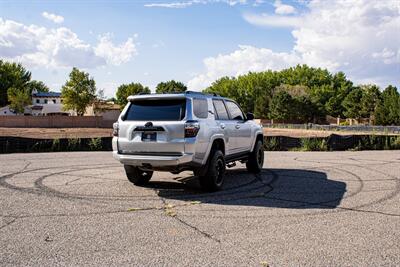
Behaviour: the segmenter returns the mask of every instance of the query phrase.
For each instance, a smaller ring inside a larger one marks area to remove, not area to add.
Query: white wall
[[[9,106],[5,106],[5,107],[0,108],[0,116],[8,116],[12,115],[10,116],[16,115],[15,113],[10,110]]]

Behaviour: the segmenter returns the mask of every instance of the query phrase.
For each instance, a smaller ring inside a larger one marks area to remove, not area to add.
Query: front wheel
[[[225,162],[223,153],[221,151],[217,150],[210,154],[210,158],[209,160],[208,167],[205,174],[199,177],[201,186],[206,190],[209,191],[217,191],[221,189],[223,185],[224,180],[225,168]]]
[[[153,174],[153,171],[148,171],[140,170],[139,168],[128,165],[124,165],[124,167],[127,177],[129,181],[136,185],[143,185],[149,182]]]
[[[259,139],[255,145],[254,149],[253,150],[250,154],[247,162],[246,165],[248,171],[254,173],[259,173],[262,169],[264,161],[264,154],[263,145],[261,141]]]

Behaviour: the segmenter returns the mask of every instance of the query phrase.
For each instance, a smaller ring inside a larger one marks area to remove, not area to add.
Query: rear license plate
[[[157,133],[151,133],[143,132],[142,135],[142,141],[156,141]]]

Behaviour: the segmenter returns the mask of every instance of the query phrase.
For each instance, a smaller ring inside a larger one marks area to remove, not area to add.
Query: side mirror
[[[247,121],[248,120],[254,120],[254,114],[249,112],[246,114]]]

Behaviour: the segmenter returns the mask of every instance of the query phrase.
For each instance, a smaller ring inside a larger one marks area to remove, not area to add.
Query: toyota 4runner
[[[128,103],[123,110],[118,120],[113,127],[113,156],[124,165],[125,170],[128,180],[137,185],[143,185],[150,180],[154,171],[166,171],[176,174],[182,171],[191,170],[198,177],[202,187],[209,191],[215,191],[222,188],[226,166],[231,167],[235,165],[236,160],[246,164],[248,171],[256,173],[261,171],[264,162],[263,139],[262,127],[253,121],[254,117],[251,113],[244,114],[238,104],[232,100],[215,95],[211,95],[188,91],[184,93],[164,94],[149,94],[132,96],[128,97]]]

